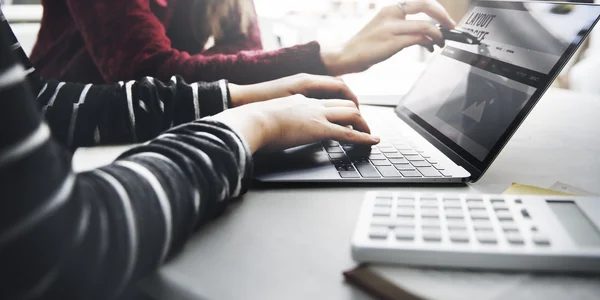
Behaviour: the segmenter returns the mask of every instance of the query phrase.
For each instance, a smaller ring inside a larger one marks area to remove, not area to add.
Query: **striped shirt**
[[[68,83],[42,79],[21,47],[8,22],[0,10],[0,33],[8,40],[13,53],[25,70],[29,82],[55,139],[70,150],[85,146],[106,145],[143,142],[155,137],[169,128],[221,112],[229,107],[230,98],[226,80],[210,83],[199,82],[188,84],[179,76],[174,76],[166,83],[147,77],[134,81],[122,82],[112,85],[99,85]]]
[[[115,299],[133,283],[156,268],[181,248],[194,230],[224,210],[231,199],[245,192],[253,169],[251,153],[242,138],[224,124],[204,119],[174,127],[144,145],[126,152],[110,165],[84,173],[76,173],[72,170],[70,153],[55,139],[71,142],[71,147],[88,143],[98,130],[100,134],[99,142],[120,142],[146,139],[169,127],[165,124],[185,121],[175,118],[173,94],[183,89],[178,81],[166,86],[171,99],[162,97],[165,107],[163,113],[158,100],[144,103],[146,110],[162,115],[160,124],[147,131],[143,126],[152,126],[152,121],[143,118],[140,95],[154,91],[159,84],[148,79],[123,85],[119,88],[100,90],[88,85],[78,86],[54,82],[44,83],[38,92],[32,91],[27,80],[30,67],[21,65],[16,57],[10,40],[3,33],[0,45],[0,299]],[[116,116],[104,111],[86,111],[86,106],[96,101],[97,108],[118,113],[117,100],[104,104],[99,103],[101,98],[108,97],[109,93],[124,93],[128,101],[129,109]],[[56,123],[65,126],[51,131],[34,96],[41,93],[51,124],[53,110],[58,115],[62,105],[74,107]],[[96,116],[106,122],[125,123],[117,126],[130,126],[131,132],[119,133],[117,128],[99,121],[89,121]],[[60,101],[58,92],[73,90],[70,99]],[[98,124],[99,130],[89,124]]]

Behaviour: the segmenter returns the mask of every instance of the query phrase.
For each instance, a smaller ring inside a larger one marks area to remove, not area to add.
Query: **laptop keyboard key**
[[[411,164],[415,167],[430,167],[430,164],[424,161],[412,161]]]
[[[339,147],[327,147],[326,151],[329,153],[343,153],[343,150]]]
[[[392,159],[393,158],[403,158],[403,155],[399,153],[395,152],[397,153],[384,153],[384,155],[388,158]]]
[[[373,165],[378,166],[390,166],[392,165],[389,161],[385,160],[372,160]]]
[[[329,153],[330,158],[333,159],[345,159],[346,157],[347,156],[343,153]]]
[[[409,163],[406,159],[402,158],[392,158],[388,160],[393,164],[407,164]]]
[[[401,174],[405,177],[422,177],[422,176],[419,172],[415,171],[401,171]]]
[[[405,158],[410,161],[424,161],[424,159],[419,155],[405,155]]]
[[[429,177],[442,177],[442,176],[435,168],[431,167],[420,167],[416,169],[424,175],[422,176]]]
[[[400,152],[405,155],[415,155],[419,154],[415,151],[411,149],[409,150],[401,150]]]
[[[453,175],[450,171],[446,170],[439,170],[443,176],[448,177],[452,177]]]
[[[358,162],[354,164],[356,165],[355,166],[363,177],[368,178],[381,178],[381,177],[378,171],[368,162]]]
[[[342,178],[360,178],[361,176],[355,171],[340,171],[339,174],[341,177]]]
[[[386,147],[379,147],[379,150],[383,153],[395,153],[398,151],[395,148],[389,147],[390,148]]]
[[[395,167],[391,166],[379,166],[377,167],[376,167],[383,176],[384,177],[402,177],[400,173],[397,171]]]
[[[386,159],[383,155],[379,154],[371,154],[369,157],[370,160],[386,160]]]
[[[395,164],[394,166],[397,170],[402,171],[414,171],[415,169],[412,165],[408,164]]]
[[[351,163],[349,159],[347,158],[343,158],[341,159],[331,159],[332,164],[337,165],[342,165],[349,164]]]

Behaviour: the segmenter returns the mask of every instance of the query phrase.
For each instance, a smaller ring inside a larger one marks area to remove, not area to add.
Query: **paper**
[[[509,188],[502,194],[507,195],[544,195],[549,196],[547,195],[564,196],[573,196],[576,194],[565,192],[559,191],[551,189],[547,189],[534,186],[521,184],[513,182]]]
[[[468,299],[489,300],[512,299],[543,299],[547,300],[562,299],[597,299],[600,294],[600,277],[578,277],[521,273],[505,273],[458,271],[437,269],[420,269],[378,265],[370,267],[375,271],[398,286],[420,297],[433,300],[461,300]]]
[[[461,300],[470,299],[487,300],[500,299],[500,296],[517,287],[524,280],[530,275],[524,274],[511,274],[507,275],[499,273],[489,273],[430,269],[405,268],[380,265],[382,266],[371,266],[372,269],[388,280],[402,288],[416,295],[427,299],[436,300]]]
[[[567,193],[574,194],[582,196],[597,196],[597,195],[587,191],[580,188],[575,187],[559,181],[555,182],[550,188],[550,189]]]

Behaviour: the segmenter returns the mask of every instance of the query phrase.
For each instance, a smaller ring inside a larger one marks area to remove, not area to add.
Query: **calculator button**
[[[386,227],[380,226],[376,226],[378,227],[371,227],[369,231],[369,237],[372,239],[387,239],[388,233],[389,233],[389,229]]]
[[[478,222],[473,222],[473,226],[476,231],[483,231],[488,230],[486,231],[493,230],[493,226],[491,222],[483,221],[476,221]]]
[[[454,223],[452,224],[448,224],[448,226],[447,226],[449,231],[466,231],[467,229],[467,227],[465,223]]]
[[[469,236],[467,232],[451,232],[450,235],[450,239],[452,242],[459,243],[468,243],[469,241]]]
[[[433,207],[437,208],[438,204],[437,200],[425,199],[421,199],[420,203],[422,207],[423,206],[429,207]]]
[[[492,207],[493,205],[494,209],[506,209],[509,207],[505,204],[507,203],[501,202],[492,202]]]
[[[439,214],[437,210],[438,209],[422,209],[421,212],[421,216],[424,218],[439,218]]]
[[[408,241],[409,240],[413,240],[415,236],[415,234],[413,230],[402,228],[400,228],[395,230],[395,237],[397,238],[395,239]]]
[[[472,212],[486,212],[486,208],[484,207],[469,207],[469,211]]]
[[[435,218],[423,218],[421,223],[423,228],[438,228],[440,227],[440,223],[439,219]]]
[[[502,221],[513,220],[513,218],[512,214],[508,211],[497,211],[496,214],[497,218]]]
[[[374,207],[373,212],[373,216],[384,217],[389,217],[391,214],[391,208],[381,207]]]
[[[425,230],[427,231],[423,231],[422,236],[423,234],[423,240],[430,242],[440,242],[442,238],[441,231],[437,230]]]
[[[380,195],[376,196],[375,200],[376,202],[379,201],[389,201],[391,202],[393,198],[393,196],[389,195]]]
[[[550,241],[547,237],[540,235],[535,235],[532,237],[533,243],[539,246],[548,246],[550,245]]]
[[[447,208],[452,207],[458,208],[462,208],[462,206],[460,200],[444,200],[444,204]]]
[[[454,211],[458,211],[463,212],[462,207],[458,206],[459,207],[447,206],[446,205],[445,209],[447,212]]]
[[[486,244],[495,244],[497,243],[497,239],[495,235],[490,233],[477,233],[476,236],[477,240],[481,243]]]
[[[413,209],[414,211],[414,204],[399,204],[397,205],[398,209],[402,210],[409,209]]]
[[[397,215],[399,217],[414,217],[415,215],[415,210],[413,209],[402,208],[398,210]]]
[[[520,245],[524,244],[524,240],[522,236],[517,232],[510,232],[506,234],[506,238],[509,243],[512,244]]]
[[[375,207],[384,207],[391,208],[392,204],[392,201],[375,201],[374,204]]]
[[[385,218],[373,218],[371,222],[371,224],[377,226],[398,227],[413,227],[416,225],[415,224],[414,220]]]
[[[501,223],[501,225],[502,229],[506,232],[518,232],[519,230],[519,228],[517,224],[513,222],[505,222]]]
[[[481,201],[476,201],[468,200],[467,203],[467,207],[472,208],[485,208],[485,204]]]
[[[489,220],[489,216],[487,212],[485,211],[472,211],[471,210],[470,215],[473,220]]]
[[[462,211],[446,211],[445,215],[447,219],[463,219],[464,217],[464,215]]]

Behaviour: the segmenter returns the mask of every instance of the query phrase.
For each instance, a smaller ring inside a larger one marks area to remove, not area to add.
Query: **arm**
[[[173,76],[169,82],[165,83],[149,77],[136,81],[122,82],[112,85],[89,85],[52,81],[46,82],[38,94],[38,101],[56,140],[70,149],[86,146],[143,142],[152,139],[169,128],[221,112],[227,108],[230,101],[229,92],[226,81],[186,84],[180,76]]]
[[[181,52],[171,47],[163,26],[151,10],[149,0],[123,0],[89,1],[67,0],[67,4],[78,30],[82,33],[86,46],[105,80],[113,83],[121,79],[140,78],[144,76],[151,76],[165,80],[178,73],[188,82],[205,81],[214,81],[225,78],[234,83],[243,84],[266,81],[298,73],[306,73],[323,74],[327,72],[320,56],[320,47],[316,42],[271,52],[244,52],[233,55],[192,56],[185,52]]]
[[[244,141],[227,126],[217,121],[203,120],[172,129],[176,134],[168,133],[144,146],[133,149],[108,166],[88,172],[73,174],[68,153],[53,140],[28,87],[24,83],[24,69],[15,63],[7,45],[2,43],[0,47],[0,191],[1,195],[0,224],[0,279],[3,287],[0,291],[0,299],[29,298],[60,299],[114,299],[129,285],[156,268],[180,248],[195,229],[224,210],[230,198],[245,192],[252,166],[251,155]]]

